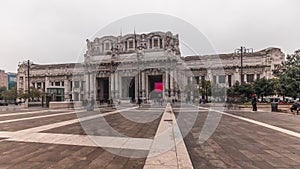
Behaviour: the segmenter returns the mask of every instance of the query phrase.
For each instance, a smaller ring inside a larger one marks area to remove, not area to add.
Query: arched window
[[[160,36],[153,36],[155,37],[151,38],[150,42],[150,46],[154,48],[163,48],[163,44],[162,40]]]
[[[105,44],[105,50],[109,50],[110,48],[110,44],[111,43],[107,42]]]
[[[132,39],[128,39],[128,49],[133,49],[134,47],[134,40]]]
[[[157,48],[158,46],[159,48],[159,38],[155,37],[154,39],[153,37],[153,47]]]

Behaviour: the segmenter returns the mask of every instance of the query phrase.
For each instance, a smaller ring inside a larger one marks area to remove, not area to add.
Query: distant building
[[[10,90],[14,87],[16,87],[17,83],[17,75],[18,74],[9,72],[7,73],[8,75],[8,90]]]
[[[152,32],[147,34],[130,34],[122,36],[106,36],[92,40],[87,40],[87,50],[85,54],[83,63],[57,64],[42,65],[38,64],[34,64],[30,66],[30,86],[31,86],[53,95],[52,99],[57,101],[72,100],[80,100],[94,99],[98,101],[104,101],[110,99],[133,100],[137,100],[139,94],[140,98],[149,99],[156,97],[165,98],[169,96],[178,100],[186,98],[198,97],[192,93],[186,94],[180,86],[187,86],[191,81],[196,82],[198,87],[201,87],[198,82],[203,79],[209,80],[222,86],[230,87],[237,81],[241,81],[240,55],[234,53],[214,55],[194,56],[182,56],[179,47],[179,35],[174,35],[170,32]],[[278,48],[268,48],[251,53],[244,54],[243,61],[243,74],[244,82],[251,82],[257,79],[264,77],[268,79],[274,77],[272,71],[278,67],[285,58],[284,53]],[[27,79],[27,64],[20,64],[18,70],[17,83],[18,89],[28,90]],[[140,69],[140,79],[137,75]]]
[[[8,76],[7,72],[6,74],[4,70],[0,70],[0,87],[1,87],[5,86],[6,88],[7,90],[8,88]]]

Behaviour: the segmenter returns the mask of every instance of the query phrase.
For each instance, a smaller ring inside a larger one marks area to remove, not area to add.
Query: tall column
[[[171,96],[173,99],[174,93],[174,71],[171,71],[170,74],[170,84]]]
[[[194,98],[193,91],[190,92],[191,98],[191,102],[192,102]],[[192,82],[193,84],[193,77],[192,76],[189,78],[191,84]]]
[[[165,88],[164,92],[167,99],[168,95],[168,91],[169,89],[168,85],[169,83],[168,84],[169,80],[168,82],[169,73],[167,72],[165,72]]]
[[[92,74],[92,80],[93,88],[92,86],[93,94],[93,99],[96,100],[97,94],[97,87],[96,74],[94,71]]]
[[[120,98],[124,97],[122,95],[122,86],[123,86],[122,82],[123,84],[122,80],[122,76],[120,75],[120,71],[118,74],[118,79],[119,85],[118,83],[119,91],[119,98]]]
[[[44,87],[44,82],[42,80],[41,84],[41,88],[43,91]]]
[[[82,81],[78,81],[80,82],[79,85],[80,92],[79,95],[79,100],[86,99],[90,99],[90,93],[91,95],[90,88],[91,90],[90,85],[90,73],[88,72],[85,74],[84,75],[85,86],[82,86]],[[85,98],[81,98],[81,93],[83,93],[83,97]]]
[[[149,87],[148,76],[145,72],[145,96],[148,100],[149,94]]]
[[[65,77],[64,82],[64,88],[65,100],[69,100],[70,99],[69,95],[70,93],[69,88],[70,90],[69,81],[67,78],[68,77]]]
[[[137,102],[138,97],[137,99],[138,95],[138,74],[134,77],[135,79],[135,98]],[[125,85],[125,84],[124,83],[124,85]]]
[[[143,70],[141,79],[142,83],[141,82],[142,85],[142,97],[145,97],[145,73]]]
[[[114,73],[111,73],[110,76],[110,98],[114,98]]]
[[[173,80],[174,78],[174,89],[175,87],[178,91],[178,75],[176,70],[174,70],[173,78],[174,76]],[[174,94],[175,98],[176,99],[178,100],[178,94],[176,90]]]
[[[238,71],[238,68],[237,68],[234,73],[233,76],[233,82],[235,83],[237,81],[241,82],[240,79],[241,81],[240,76],[240,75]]]
[[[115,71],[115,76],[114,74],[115,78],[115,98],[119,98],[119,82],[118,71]]]
[[[72,85],[71,93],[72,95],[72,100],[76,99],[75,98],[75,95],[73,91],[74,85],[75,85],[73,80],[71,81]]]

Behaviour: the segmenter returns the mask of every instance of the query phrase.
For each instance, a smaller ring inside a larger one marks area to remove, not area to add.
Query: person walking
[[[253,111],[257,111],[257,101],[256,94],[252,94],[252,106],[253,110],[252,108]]]

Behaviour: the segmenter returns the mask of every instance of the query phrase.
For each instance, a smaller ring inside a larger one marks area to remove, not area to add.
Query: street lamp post
[[[137,57],[138,63],[138,82],[137,86],[138,84],[137,89],[138,94],[137,92],[138,95],[138,99],[137,101],[138,103],[139,108],[141,103],[140,102],[140,68],[139,63],[140,65],[139,60],[140,62],[140,57],[138,53]]]
[[[137,61],[138,66],[137,64],[138,72],[138,84],[137,82],[138,88],[137,86],[138,91],[137,89],[138,95],[138,99],[137,103],[138,101],[138,106],[141,107],[140,91],[140,60],[142,56],[141,57],[142,53],[142,50],[145,48],[142,46],[138,46],[137,49],[137,59],[138,63]]]
[[[28,60],[27,63],[27,73],[28,77],[27,79],[28,81],[27,80],[28,84],[28,104],[29,106],[30,92],[30,60]]]
[[[241,63],[240,74],[240,80],[242,84],[244,82],[243,73],[243,58],[244,54],[249,53],[253,53],[253,49],[251,48],[247,48],[243,46],[242,46],[234,51],[236,52],[234,53],[240,54]]]
[[[172,59],[168,58],[169,64],[168,75],[169,73],[168,78],[168,96],[170,100],[171,94],[171,81],[170,83],[171,77],[170,78],[171,68],[171,60]]]

